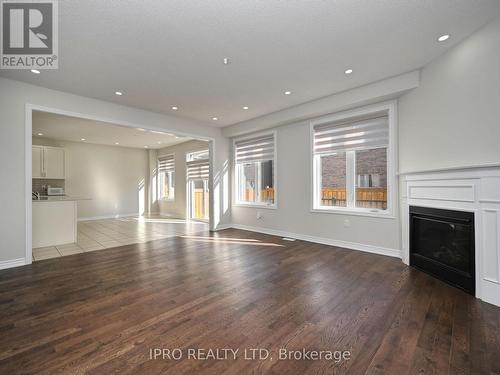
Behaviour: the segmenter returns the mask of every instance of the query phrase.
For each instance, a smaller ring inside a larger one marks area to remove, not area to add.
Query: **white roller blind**
[[[172,153],[171,155],[167,155],[159,157],[158,160],[158,172],[173,172],[175,169],[174,160],[174,156]]]
[[[319,124],[314,126],[314,151],[316,154],[327,153],[338,151],[347,151],[387,147],[389,142],[389,127],[387,114],[378,117],[368,118],[359,120],[341,121]]]
[[[274,159],[274,134],[269,134],[264,136],[247,139],[235,142],[235,162],[239,164],[258,161],[265,161]]]
[[[204,179],[209,179],[209,159],[197,159],[199,160],[190,161],[186,162],[187,168],[187,180]]]

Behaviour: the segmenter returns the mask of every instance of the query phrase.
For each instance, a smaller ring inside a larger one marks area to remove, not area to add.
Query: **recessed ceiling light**
[[[119,145],[119,142],[115,142],[115,145]]]
[[[37,133],[38,136],[43,136],[43,133]]]
[[[173,106],[172,109],[173,110],[175,111],[179,109],[178,108],[177,106]]]
[[[86,141],[86,139],[85,138],[81,138],[81,141]]]
[[[213,117],[212,119],[213,121],[217,121],[219,119],[217,117]]]
[[[159,141],[156,143],[160,144],[163,142]]]
[[[248,106],[244,106],[243,108],[244,110],[248,110],[250,108]]]
[[[224,65],[228,65],[230,62],[229,58],[225,57],[227,58],[223,58],[223,63]]]
[[[118,96],[122,96],[124,94],[122,92],[118,91],[117,91],[114,93]]]
[[[138,131],[145,131],[145,129],[141,128],[137,128]]]
[[[349,75],[349,74],[353,73],[353,70],[351,69],[347,69],[346,71],[345,69],[345,74]]]
[[[440,36],[438,39],[439,42],[442,42],[447,40],[448,38],[449,40],[450,35],[448,34],[447,34]]]
[[[35,74],[40,74],[41,72],[39,70],[33,69],[30,71]]]
[[[284,94],[286,95],[290,95],[293,93],[290,91],[285,91]]]
[[[144,148],[148,148],[150,146],[144,146]]]

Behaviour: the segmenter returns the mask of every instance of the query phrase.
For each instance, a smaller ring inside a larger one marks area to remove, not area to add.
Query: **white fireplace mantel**
[[[475,233],[476,297],[500,307],[500,165],[483,166],[443,169],[425,172],[406,173],[401,175],[402,190],[401,199],[402,234],[402,259],[405,264],[409,264],[409,206],[417,206],[455,210],[473,212],[475,219]]]

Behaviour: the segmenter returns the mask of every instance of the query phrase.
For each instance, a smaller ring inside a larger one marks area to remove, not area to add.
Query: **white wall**
[[[229,141],[221,135],[221,130],[202,123],[188,120],[177,117],[160,114],[70,94],[10,80],[0,78],[0,173],[3,182],[0,186],[0,236],[2,243],[0,250],[0,262],[18,260],[25,258],[27,203],[25,193],[26,180],[25,151],[25,143],[31,139],[31,134],[25,134],[26,103],[51,108],[101,119],[107,119],[111,122],[124,125],[133,124],[152,129],[166,130],[182,135],[199,137],[210,137],[214,138],[214,175],[221,174],[229,156]],[[214,225],[227,223],[230,219],[230,211],[219,207],[213,207]],[[212,189],[217,196],[212,200],[213,204],[221,204],[223,196],[227,196],[230,192],[224,191],[219,184]]]
[[[278,209],[259,209],[251,207],[232,207],[232,217],[233,223],[241,225],[261,228],[265,230],[274,230],[315,237],[328,240],[343,241],[353,244],[358,244],[396,252],[400,249],[399,222],[397,218],[384,218],[364,217],[351,215],[310,212],[310,200],[311,194],[310,133],[308,120],[277,128],[277,183]],[[262,219],[256,219],[257,211],[263,215]],[[344,224],[345,220],[349,221],[348,228]],[[396,201],[396,216],[398,210]]]
[[[398,101],[399,120],[398,125],[399,171],[407,171],[500,162],[500,17],[426,66],[421,72],[420,85],[400,97]],[[400,219],[386,219],[315,213],[310,213],[310,197],[309,130],[307,121],[277,127],[278,155],[278,210],[270,210],[251,208],[233,207],[232,212],[233,223],[243,226],[257,227],[266,230],[282,231],[383,248],[401,249],[400,228]],[[269,118],[251,120],[252,129],[269,128]],[[287,118],[291,115],[302,119],[302,114],[297,112],[298,107],[291,111],[282,111],[281,118]],[[224,129],[225,134],[236,135],[241,133],[242,125]],[[263,220],[256,220],[257,211],[263,212]],[[346,219],[350,220],[350,228],[343,227]],[[316,102],[306,104],[314,108]],[[344,96],[351,97],[347,91]],[[372,93],[374,99],[379,96]]]
[[[500,163],[500,18],[498,18],[429,64],[422,70],[420,87],[401,97],[399,103],[399,128],[400,172],[459,166],[466,166],[484,163]]]
[[[208,142],[194,140],[158,150],[158,157],[169,154],[174,154],[175,162],[175,191],[174,200],[159,200],[158,202],[160,215],[184,219],[186,219],[187,206],[186,171],[186,153],[191,152],[204,150],[208,149]]]
[[[146,198],[148,175],[148,151],[140,149],[100,145],[76,142],[41,139],[34,136],[32,144],[50,145],[66,148],[66,177],[65,182],[66,194],[71,196],[86,197],[92,200],[78,201],[78,218],[91,218],[139,213],[140,201],[144,207],[147,207]]]

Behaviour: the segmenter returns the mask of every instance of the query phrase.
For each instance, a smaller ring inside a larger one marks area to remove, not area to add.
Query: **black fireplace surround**
[[[410,219],[409,223],[410,247],[410,265],[434,276],[475,296],[475,253],[474,230],[474,214],[470,212],[456,211],[423,207],[410,206],[409,211]]]

